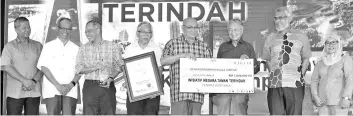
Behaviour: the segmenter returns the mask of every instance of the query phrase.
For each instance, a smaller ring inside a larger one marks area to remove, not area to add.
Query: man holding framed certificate
[[[243,34],[243,24],[241,20],[237,19],[233,19],[228,22],[228,33],[231,40],[223,43],[220,45],[219,50],[217,54],[217,58],[225,58],[248,59],[250,58],[254,60],[253,62],[254,66],[254,74],[255,74],[259,71],[257,67],[257,62],[255,53],[254,49],[251,44],[243,40],[242,36]],[[217,106],[217,110],[218,114],[223,115],[229,115],[231,110],[231,106],[235,107],[234,108],[234,114],[239,115],[247,115],[247,111],[249,98],[249,95],[245,93],[230,93],[219,93],[212,97],[214,102],[213,103]]]
[[[171,115],[201,115],[201,107],[203,103],[204,99],[204,94],[198,93],[184,93],[180,92],[180,58],[190,58],[194,59],[199,58],[211,58],[211,54],[209,49],[206,43],[202,41],[197,39],[198,32],[197,21],[192,18],[187,18],[183,20],[183,25],[182,27],[183,33],[180,37],[171,39],[164,47],[161,62],[162,65],[169,65],[171,80],[170,90],[171,96]]]
[[[162,69],[160,62],[160,58],[162,53],[162,51],[158,45],[154,43],[153,38],[153,31],[152,26],[149,22],[145,22],[145,21],[138,24],[136,32],[136,37],[134,42],[129,46],[128,46],[124,52],[124,58],[126,58],[146,53],[153,51],[155,55],[156,62],[158,67],[158,74],[161,75]],[[159,108],[160,102],[160,95],[157,96],[148,98],[136,101],[133,101],[128,97],[126,101],[127,113],[129,115],[158,115]],[[162,80],[164,79],[159,76],[157,77],[160,77],[157,81],[162,83],[156,83],[162,86],[163,86]],[[136,77],[137,78],[141,78],[138,80],[143,80],[144,77],[145,80],[147,75],[143,75],[143,77]],[[131,80],[133,77],[129,77],[131,82]],[[131,72],[136,74],[138,72]],[[148,81],[153,81],[153,79],[152,79]],[[139,67],[134,67],[135,69]],[[144,69],[139,69],[140,71]],[[130,76],[132,76],[131,73]]]

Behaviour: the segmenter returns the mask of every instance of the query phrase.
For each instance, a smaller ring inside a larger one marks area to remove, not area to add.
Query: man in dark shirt
[[[217,58],[226,58],[247,59],[252,58],[254,61],[254,73],[256,73],[259,71],[257,67],[257,62],[255,53],[254,49],[251,44],[247,42],[242,39],[243,31],[243,25],[241,21],[237,19],[233,19],[229,21],[228,26],[228,30],[229,36],[231,40],[223,43],[220,45],[219,50],[217,54]],[[218,114],[224,115],[228,115],[231,114],[231,106],[233,105],[234,109],[234,111],[233,109],[235,115],[247,115],[247,111],[249,98],[248,94],[231,94],[225,93],[227,94],[217,94],[213,97],[213,101],[216,106],[217,106],[217,110]]]

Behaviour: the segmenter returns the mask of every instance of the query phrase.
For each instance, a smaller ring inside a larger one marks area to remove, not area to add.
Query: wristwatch
[[[343,99],[350,100],[349,97],[342,97]]]
[[[34,79],[30,79],[36,84],[38,82]]]

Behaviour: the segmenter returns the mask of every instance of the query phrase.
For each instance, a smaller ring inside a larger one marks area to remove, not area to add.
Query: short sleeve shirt
[[[297,88],[295,87],[300,87],[304,85],[304,80],[300,73],[301,69],[302,59],[308,58],[312,57],[311,56],[310,44],[307,36],[299,32],[294,31],[284,35],[276,34],[271,34],[265,41],[264,47],[262,55],[262,58],[268,61],[270,61],[269,65],[270,69],[270,73],[269,88],[288,87]]]
[[[211,53],[208,47],[207,48],[207,44],[197,39],[192,43],[188,43],[184,37],[183,35],[178,38],[170,40],[165,46],[164,50],[163,48],[162,58],[168,56],[172,56],[184,53],[190,53],[194,54],[197,58],[211,58]],[[170,69],[169,73],[171,77],[171,83],[170,90],[171,98],[171,102],[176,102],[184,100],[191,100],[191,101],[203,103],[204,99],[204,95],[200,93],[184,93],[180,92],[180,60],[177,61],[170,65]]]
[[[160,60],[162,53],[162,51],[160,47],[152,41],[151,40],[145,48],[141,48],[136,40],[134,43],[133,43],[129,46],[128,46],[124,52],[123,57],[126,58],[141,54],[146,53],[153,51],[155,55],[156,61],[158,66],[161,66]]]
[[[11,41],[5,45],[3,50],[2,53],[1,65],[3,66],[10,65],[14,67],[22,76],[28,79],[33,79],[38,70],[37,65],[38,59],[41,53],[42,48],[42,44],[36,41],[30,39],[23,41],[18,40],[20,39],[16,39],[12,41]],[[30,91],[26,91],[22,90],[22,83],[9,75],[7,75],[7,79],[6,96],[9,97],[16,98],[37,97],[41,96],[40,87],[40,83],[37,83],[34,89]]]
[[[109,67],[102,70],[98,70],[87,74],[85,75],[85,79],[92,80],[104,80],[108,78],[114,71],[120,71],[120,69],[123,63],[121,53],[121,47],[116,43],[110,41],[104,40],[102,40],[98,45],[94,45],[91,43],[87,43],[80,47],[79,50],[76,60],[76,63],[75,68],[77,75],[82,69],[90,67],[94,67],[99,64]]]
[[[77,45],[70,41],[68,41],[65,46],[59,38],[58,37],[57,39],[56,39],[45,44],[38,62],[38,69],[41,69],[42,66],[48,68],[53,75],[56,80],[61,84],[67,84],[71,82],[75,75],[75,66],[76,58],[79,48]],[[60,93],[50,81],[45,77],[43,79],[43,88],[42,90],[43,98],[48,98],[53,97],[56,95],[61,95]],[[77,98],[77,86],[75,86],[66,96],[72,97],[73,98]]]

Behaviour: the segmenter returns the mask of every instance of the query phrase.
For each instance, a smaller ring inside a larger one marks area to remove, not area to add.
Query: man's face
[[[146,24],[141,25],[139,28],[138,26],[137,33],[137,34],[139,41],[147,42],[148,43],[152,37],[152,31],[148,25]]]
[[[241,24],[237,23],[230,23],[228,27],[228,33],[231,40],[236,41],[240,39],[243,34],[243,26]]]
[[[65,39],[69,38],[70,32],[71,34],[72,27],[72,23],[70,21],[66,20],[62,20],[59,25],[58,28],[59,26],[59,38]]]
[[[98,32],[98,28],[94,27],[92,23],[88,23],[90,24],[87,24],[85,30],[86,28],[85,32],[86,36],[89,41],[90,42],[94,41],[96,37],[96,35],[97,37],[99,33]]]
[[[23,37],[29,37],[31,33],[31,29],[30,25],[28,21],[24,21],[19,23],[21,24],[16,28],[15,29],[16,32],[18,36]]]
[[[276,15],[274,19],[275,23],[275,24],[277,31],[281,31],[288,28],[290,24],[290,18],[286,15],[283,13],[276,13]]]
[[[197,21],[195,20],[190,20],[186,21],[183,25],[183,29],[182,27],[184,35],[191,38],[194,38],[198,36],[198,32]]]

